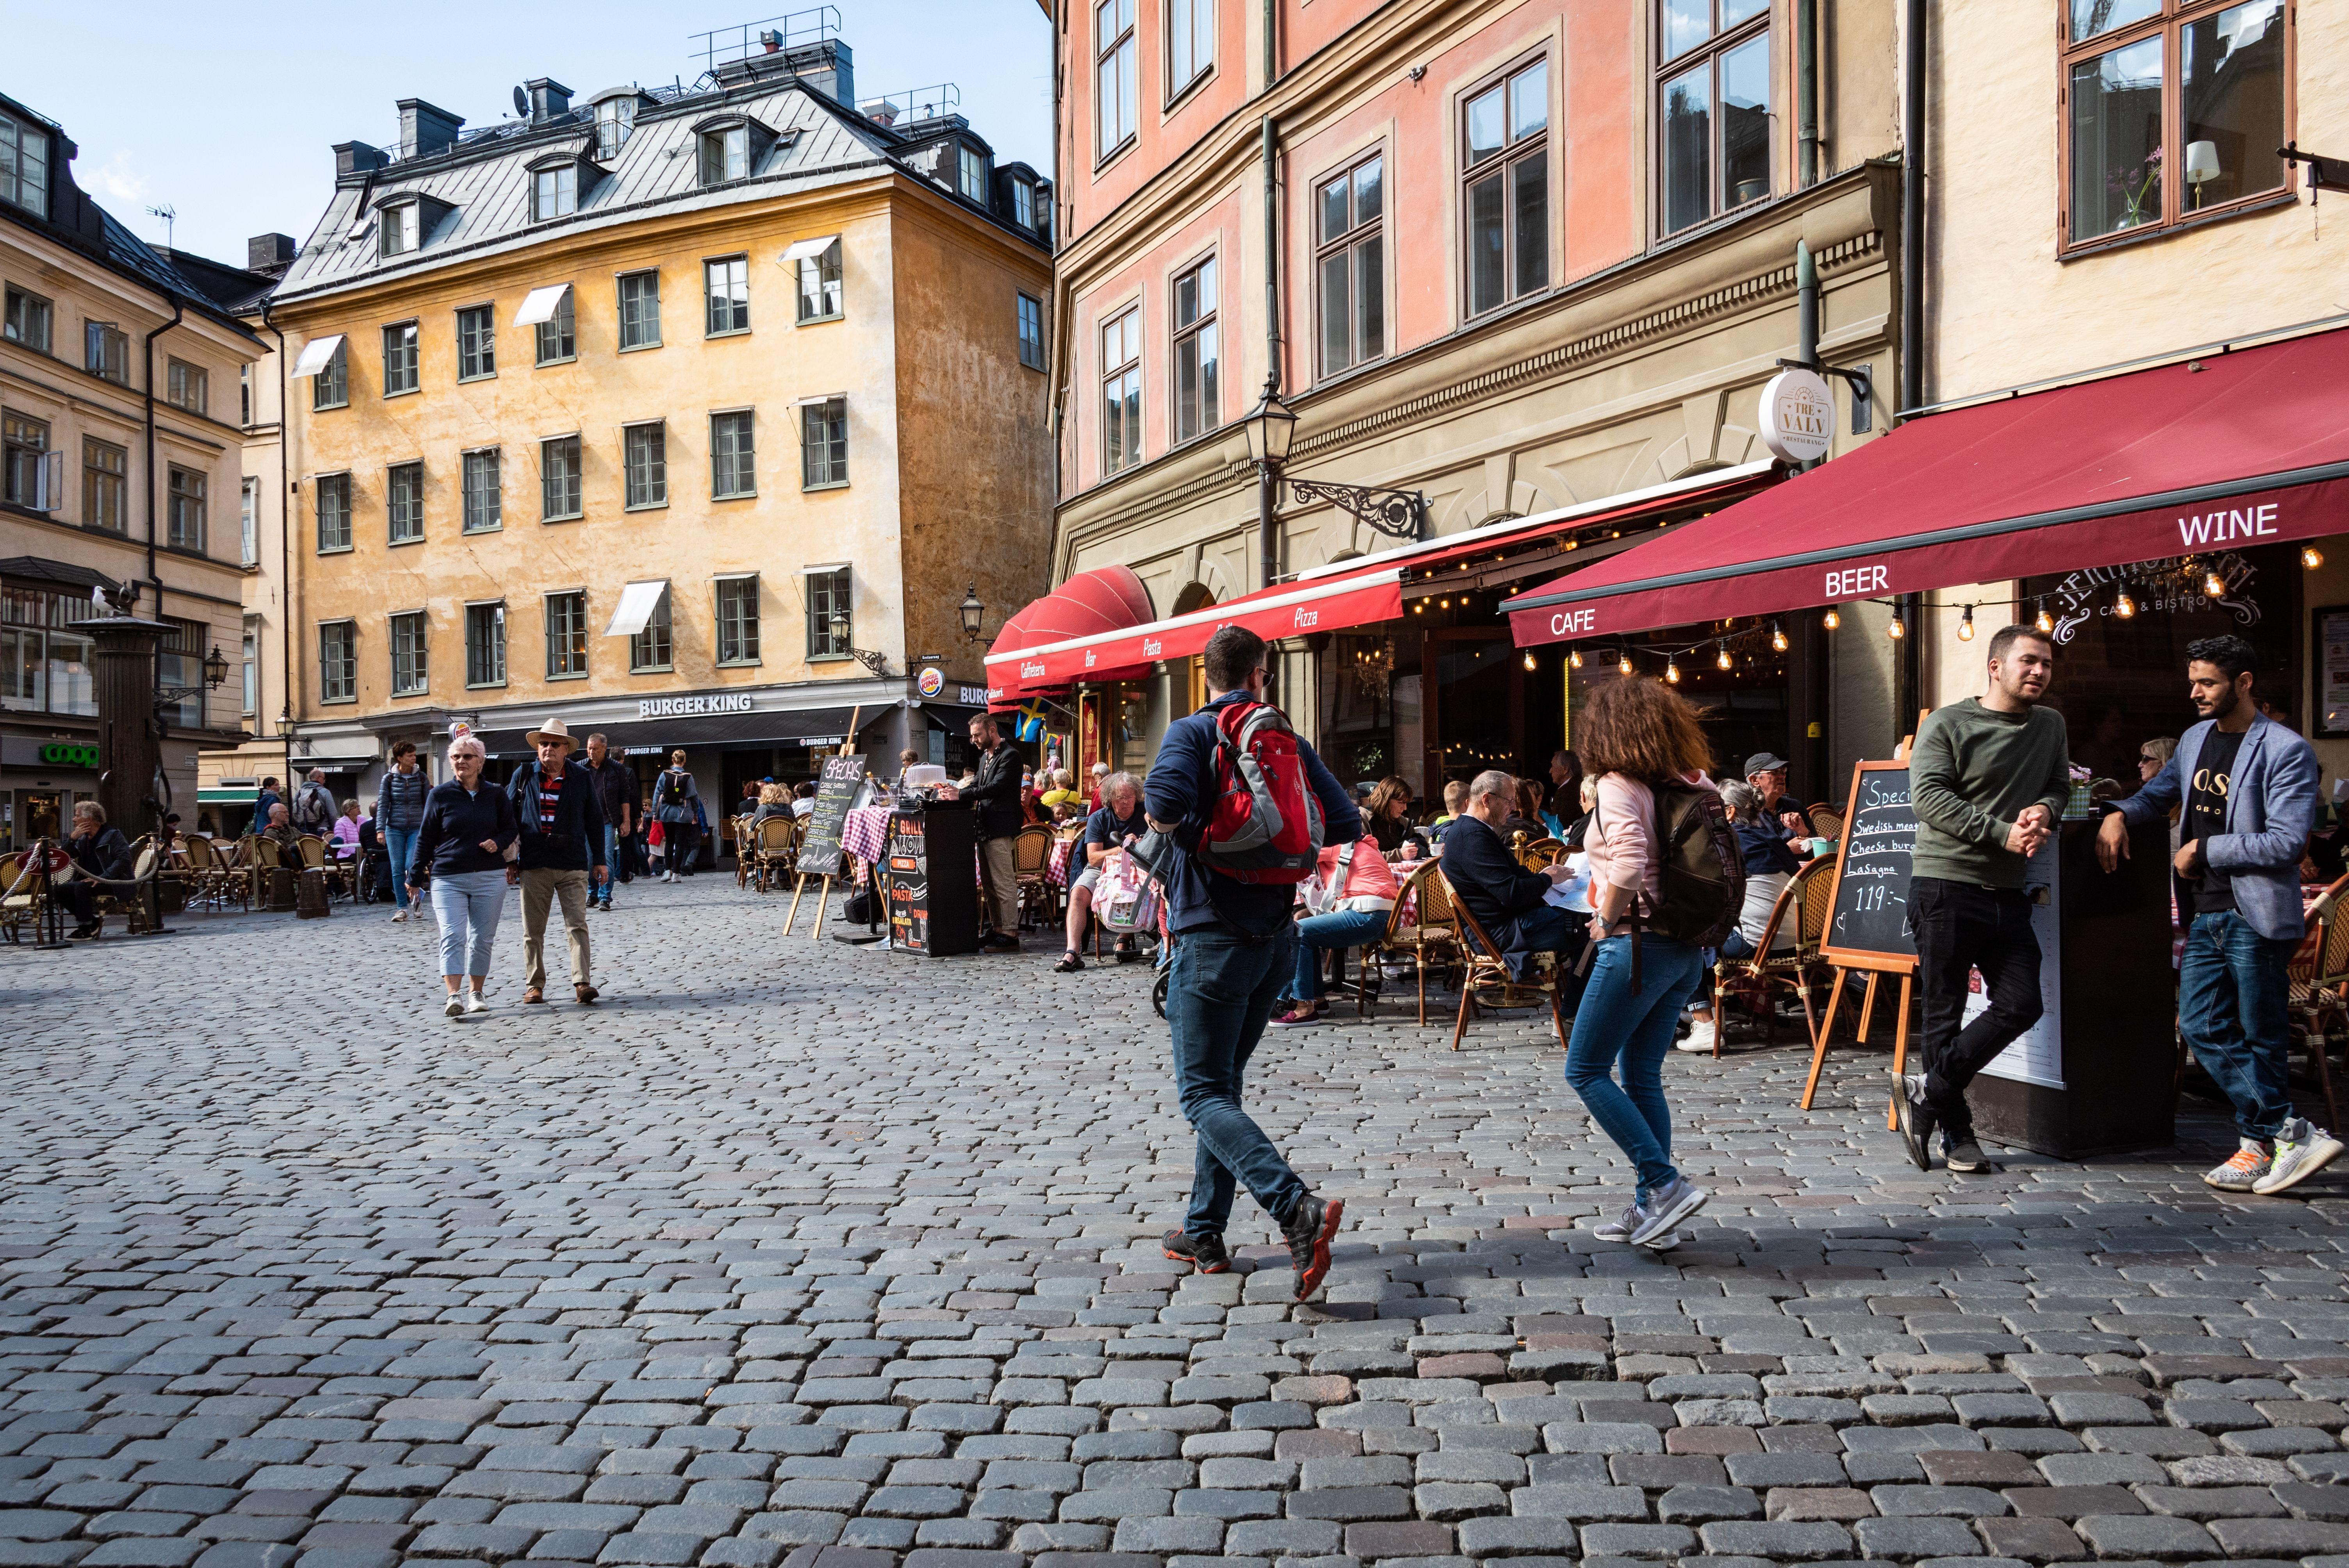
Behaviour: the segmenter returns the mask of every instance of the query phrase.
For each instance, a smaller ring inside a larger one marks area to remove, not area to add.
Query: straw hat
[[[560,741],[566,749],[575,748],[575,741],[564,722],[559,718],[551,718],[543,722],[542,727],[528,733],[525,740],[533,747],[550,741]]]

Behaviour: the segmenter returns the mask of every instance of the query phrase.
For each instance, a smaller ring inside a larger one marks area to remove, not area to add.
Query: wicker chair
[[[35,853],[28,850],[0,859],[0,934],[11,944],[21,943],[29,929],[37,940],[42,922],[48,910],[49,897],[35,868]]]
[[[1802,1001],[1810,1034],[1817,1035],[1812,995],[1814,986],[1825,971],[1817,954],[1832,909],[1835,881],[1832,860],[1818,858],[1799,869],[1775,900],[1756,954],[1737,960],[1723,956],[1716,963],[1713,997],[1715,1058],[1720,1057],[1723,997],[1733,990],[1757,1003],[1763,1014],[1764,1044],[1775,1043],[1775,1010],[1774,992],[1791,989]],[[1776,945],[1780,932],[1791,927],[1795,945],[1782,949]]]
[[[1555,837],[1544,837],[1525,843],[1515,851],[1516,858],[1526,870],[1545,871],[1568,851],[1564,841]]]
[[[800,819],[788,815],[769,817],[758,822],[742,858],[752,867],[750,873],[761,893],[771,890],[793,874],[800,841]]]
[[[1057,918],[1056,897],[1047,875],[1054,837],[1050,828],[1031,824],[1019,830],[1015,841],[1015,882],[1019,891],[1023,927],[1032,914],[1040,927],[1049,928]]]
[[[1430,888],[1434,885],[1435,861],[1426,861],[1407,869],[1383,932],[1361,948],[1356,985],[1359,1015],[1368,1016],[1371,1006],[1371,979],[1386,959],[1398,958],[1411,962],[1416,973],[1419,1024],[1426,1025],[1426,975],[1431,951],[1441,951],[1449,957],[1457,951],[1458,929],[1446,901],[1440,900],[1444,917],[1432,928],[1427,923]]]
[[[1458,1050],[1467,1025],[1480,1007],[1500,1010],[1534,1006],[1539,997],[1547,996],[1561,1049],[1568,1045],[1562,1003],[1563,971],[1557,965],[1555,954],[1535,953],[1528,978],[1513,978],[1500,946],[1485,932],[1465,903],[1459,900],[1438,868],[1436,880],[1443,882],[1464,936],[1459,948],[1464,969],[1460,983],[1460,1004],[1452,1049]]]
[[[2292,966],[2288,975],[2288,1016],[2298,1027],[2313,1078],[2325,1102],[2328,1127],[2338,1127],[2340,1119],[2330,1078],[2327,1057],[2328,1022],[2336,1019],[2349,1026],[2349,913],[2340,906],[2349,892],[2349,875],[2329,885],[2308,913],[2309,920],[2319,934],[2313,964]]]
[[[182,847],[187,857],[190,883],[190,903],[208,903],[222,908],[233,897],[248,911],[250,907],[250,880],[237,875],[210,840],[192,834],[182,837]]]

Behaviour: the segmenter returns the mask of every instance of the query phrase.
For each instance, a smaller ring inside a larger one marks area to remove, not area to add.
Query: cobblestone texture
[[[342,908],[331,921],[182,915],[176,938],[0,958],[10,1017],[0,1082],[0,1563],[369,1568],[461,1561],[810,1568],[1442,1568],[1651,1563],[2220,1561],[2348,1568],[2349,1211],[2332,1175],[2287,1199],[2219,1196],[2195,1179],[2230,1142],[2223,1119],[2190,1103],[2182,1148],[2076,1167],[2013,1151],[2002,1175],[1919,1174],[1882,1128],[1882,1056],[1839,1049],[1810,1115],[1794,1109],[1806,1057],[1793,1047],[1669,1061],[1679,1162],[1715,1195],[1666,1260],[1591,1241],[1588,1228],[1624,1202],[1626,1169],[1568,1092],[1544,1023],[1487,1017],[1456,1056],[1402,1013],[1273,1035],[1256,1059],[1256,1109],[1311,1183],[1349,1204],[1325,1301],[1298,1308],[1267,1220],[1242,1198],[1232,1274],[1202,1278],[1163,1257],[1155,1238],[1180,1219],[1192,1164],[1141,967],[1050,976],[1050,954],[931,963],[777,934],[783,904],[710,880],[626,889],[595,924],[605,1006],[522,1007],[510,941],[486,1018],[440,1017],[429,933]]]

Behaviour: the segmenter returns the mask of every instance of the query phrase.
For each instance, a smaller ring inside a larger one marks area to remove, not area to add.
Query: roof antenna
[[[162,219],[166,225],[166,249],[175,249],[172,238],[176,215],[175,208],[168,203],[147,206],[146,210],[148,213]]]

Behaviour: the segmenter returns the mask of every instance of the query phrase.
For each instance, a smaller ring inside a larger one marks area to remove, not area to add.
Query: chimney
[[[399,156],[404,160],[429,156],[454,146],[464,119],[417,98],[397,100],[400,136]]]
[[[547,77],[529,79],[523,84],[529,96],[531,123],[534,125],[543,125],[568,112],[571,89]]]
[[[335,145],[332,150],[336,157],[336,170],[338,181],[347,179],[356,174],[382,169],[388,161],[388,156],[380,150],[364,142],[352,141]]]
[[[289,235],[272,232],[251,237],[248,241],[247,270],[257,272],[279,271],[288,267],[296,255],[296,242]]]
[[[872,121],[885,127],[892,126],[899,115],[895,104],[885,99],[865,107],[862,112]]]
[[[831,37],[781,48],[780,36],[765,33],[760,36],[761,51],[717,65],[713,73],[721,87],[731,88],[780,77],[794,77],[800,84],[823,93],[843,106],[854,106],[853,52],[845,43]]]

